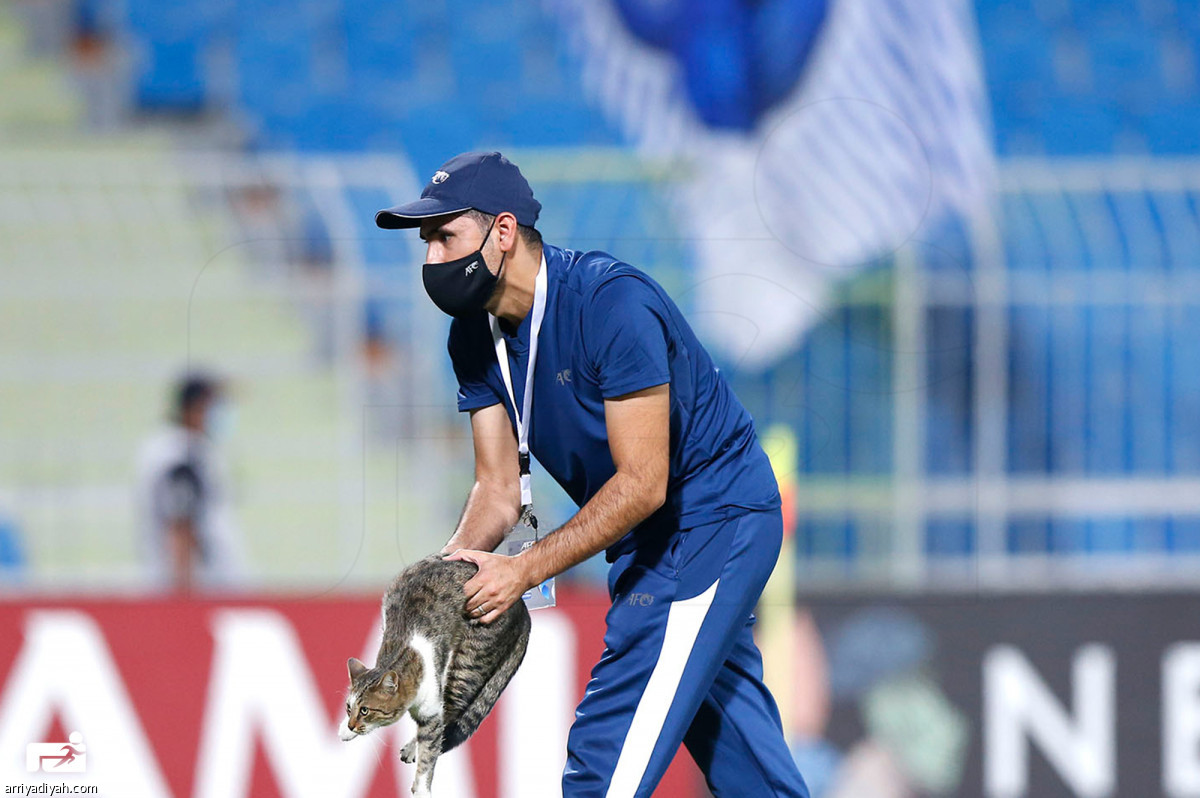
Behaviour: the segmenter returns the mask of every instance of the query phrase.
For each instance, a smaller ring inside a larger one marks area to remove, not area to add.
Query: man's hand
[[[478,566],[479,572],[464,584],[464,592],[467,596],[465,609],[469,618],[490,624],[517,602],[529,588],[533,586],[520,557],[512,557],[473,550],[459,549],[444,559],[472,562]]]

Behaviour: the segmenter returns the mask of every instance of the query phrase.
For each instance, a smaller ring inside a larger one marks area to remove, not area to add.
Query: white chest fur
[[[422,663],[422,677],[410,713],[418,720],[440,716],[442,712],[442,699],[432,641],[419,634],[414,634],[408,645],[420,656]]]

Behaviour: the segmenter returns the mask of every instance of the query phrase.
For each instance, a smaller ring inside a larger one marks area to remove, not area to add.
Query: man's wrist
[[[540,576],[543,569],[540,560],[538,548],[536,544],[512,557],[513,561],[517,566],[526,590],[536,587],[552,575]]]

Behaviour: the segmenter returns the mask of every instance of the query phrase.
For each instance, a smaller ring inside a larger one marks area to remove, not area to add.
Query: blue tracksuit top
[[[603,401],[667,382],[670,386],[670,468],[665,505],[607,551],[610,562],[647,535],[671,534],[750,511],[777,508],[781,502],[770,464],[757,439],[752,421],[666,291],[646,274],[602,252],[581,252],[543,245],[543,253],[548,273],[548,291],[534,378],[530,447],[533,456],[580,507],[615,473],[607,438]],[[515,418],[500,371],[486,311],[452,321],[447,345],[459,384],[458,409],[465,411],[502,403]],[[518,407],[523,401],[532,313],[514,331],[504,330]]]

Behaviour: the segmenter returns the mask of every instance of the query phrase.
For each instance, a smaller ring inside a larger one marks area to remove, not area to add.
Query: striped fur
[[[351,658],[348,664],[351,682],[346,723],[338,734],[344,741],[398,721],[406,711],[417,721],[417,736],[400,751],[402,760],[418,764],[412,793],[428,797],[437,757],[467,740],[488,714],[522,661],[528,641],[530,618],[523,602],[518,602],[493,623],[485,625],[466,617],[463,585],[476,571],[474,564],[429,557],[404,570],[392,583],[383,600],[384,633],[374,668]]]

